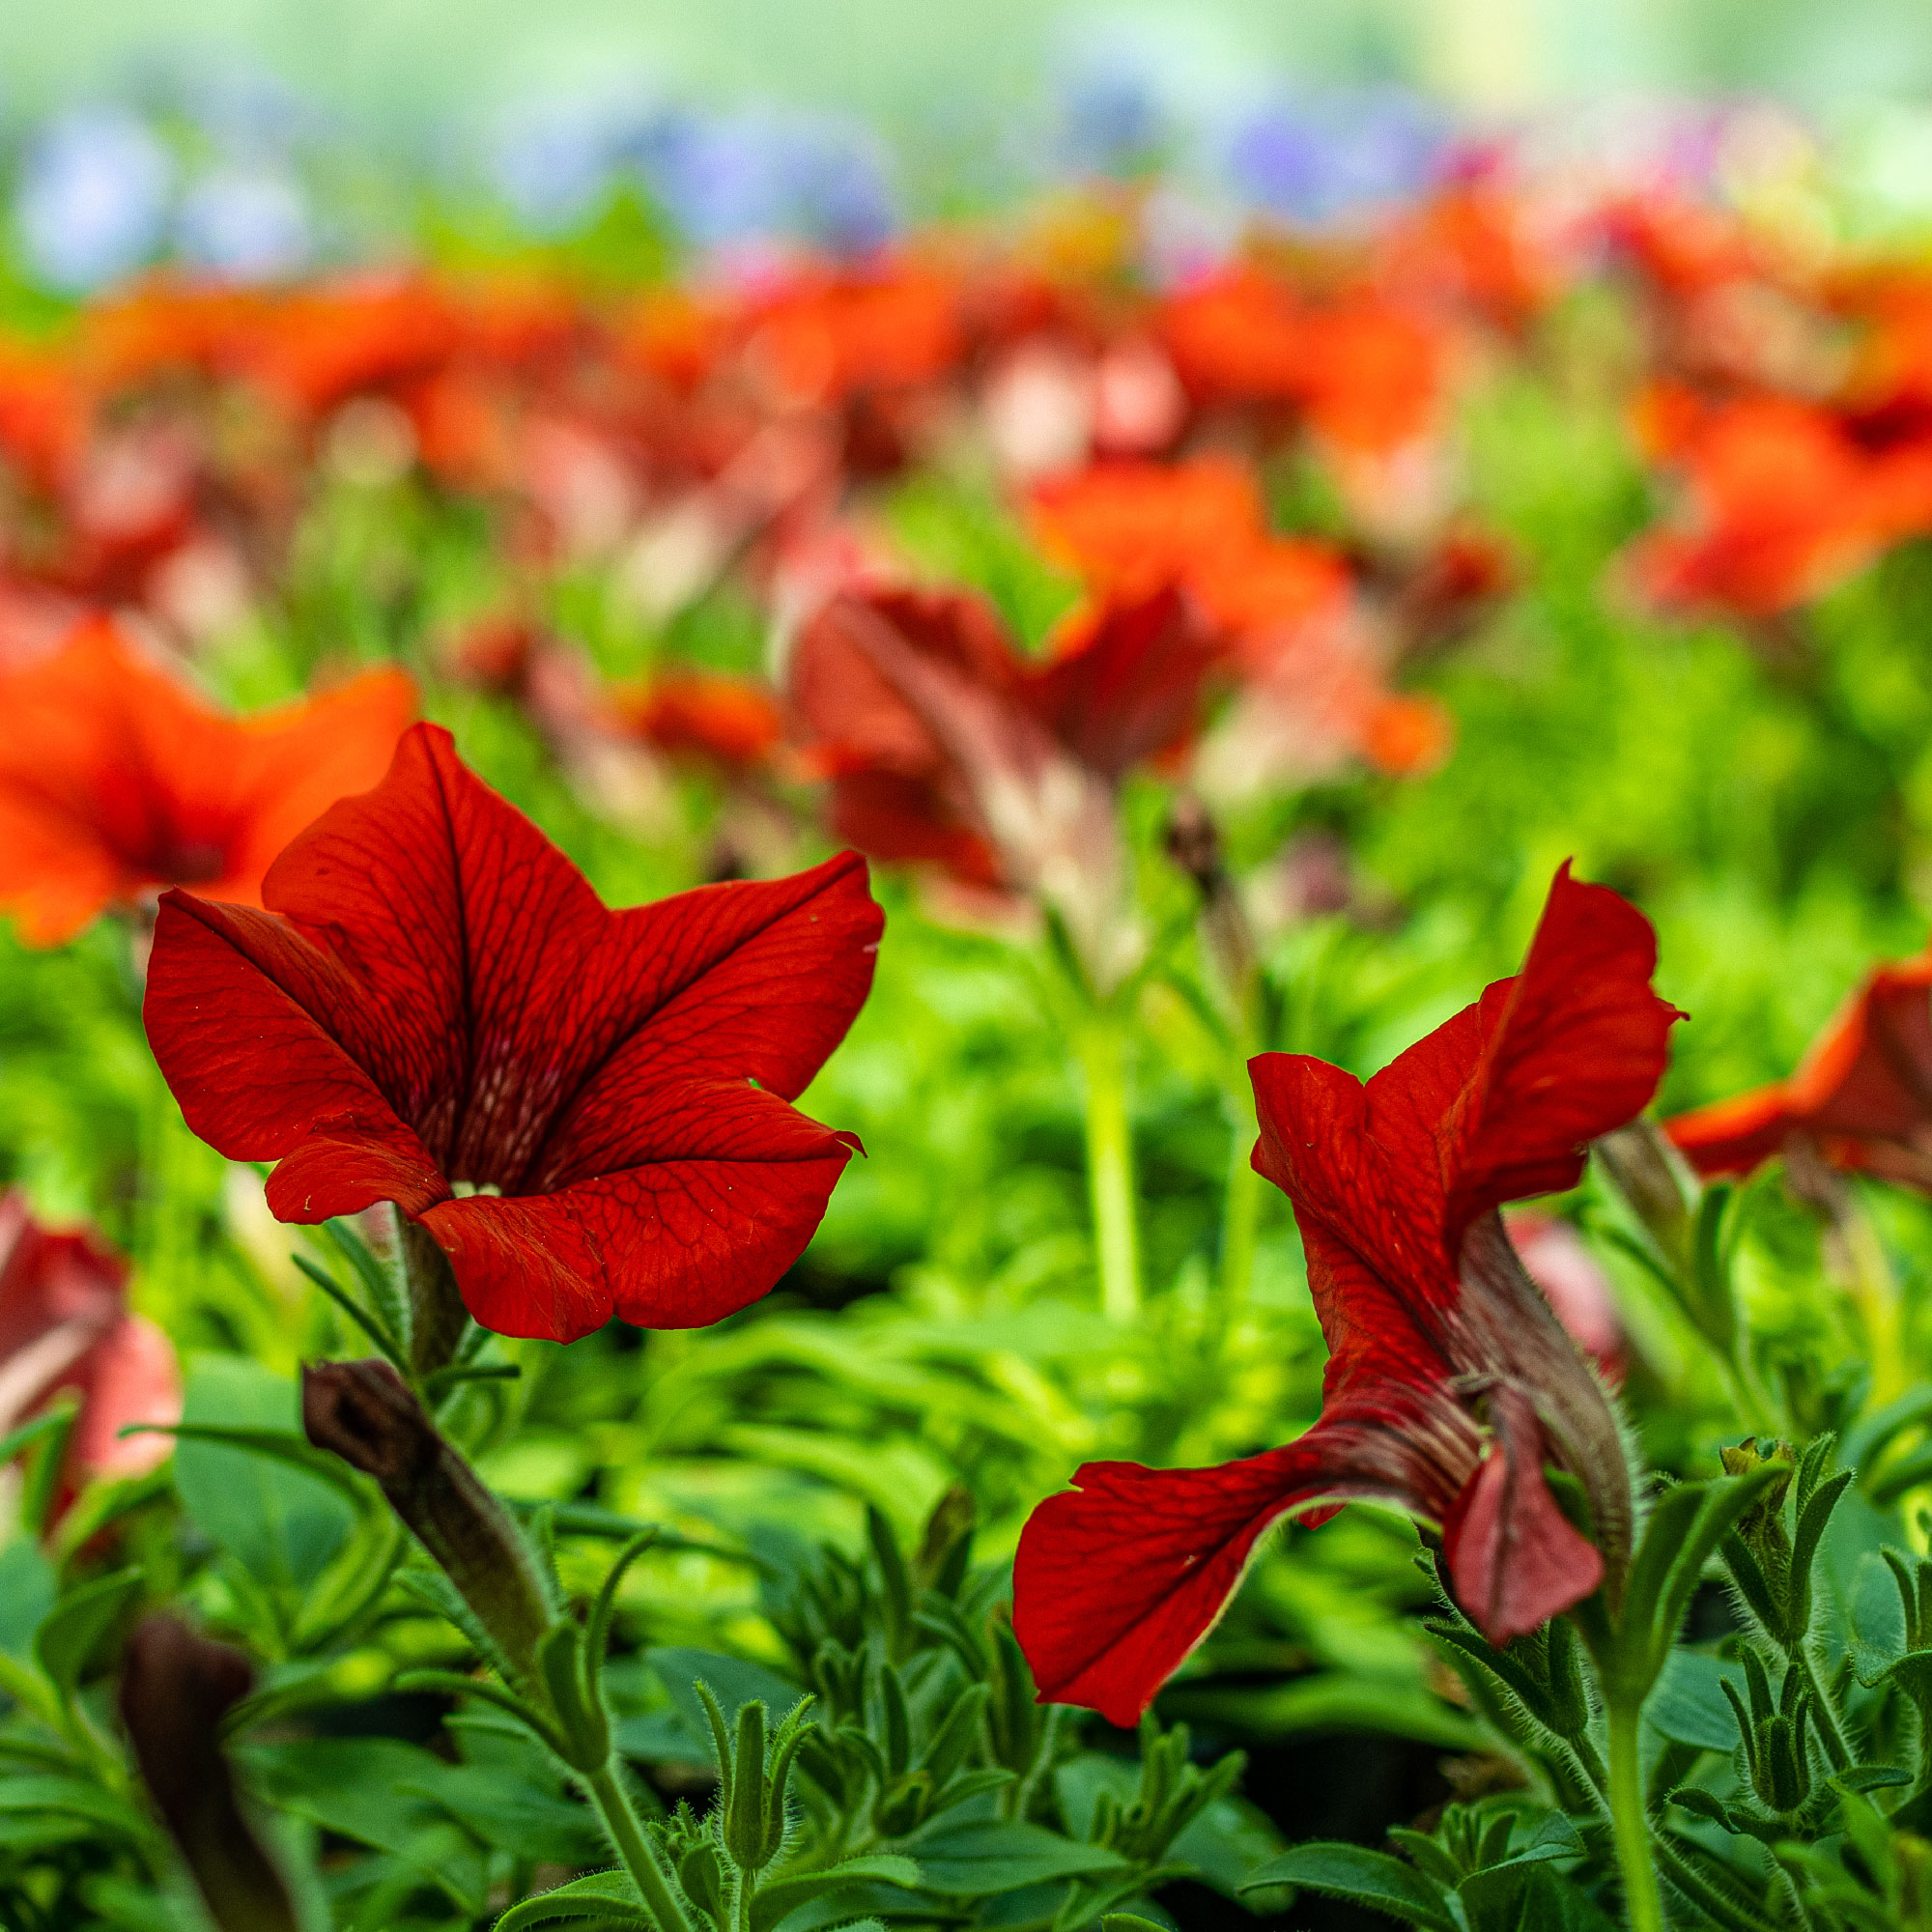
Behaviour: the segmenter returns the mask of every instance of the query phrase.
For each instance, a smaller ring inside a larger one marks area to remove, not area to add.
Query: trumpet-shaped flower
[[[12,912],[30,945],[54,945],[71,937],[102,911],[164,887],[188,883],[207,898],[256,904],[264,875],[282,846],[334,800],[374,783],[384,769],[414,707],[414,689],[401,672],[371,672],[323,696],[240,721],[223,716],[136,652],[109,624],[87,624],[58,654],[0,677],[0,911]]]
[[[178,890],[163,895],[147,987],[148,1037],[190,1127],[231,1158],[277,1162],[267,1196],[277,1218],[309,1224],[390,1201],[441,1246],[469,1310],[497,1332],[570,1341],[615,1316],[656,1328],[703,1325],[763,1295],[803,1249],[855,1144],[790,1106],[848,1028],[869,988],[882,919],[855,854],[779,881],[713,886],[613,913],[536,828],[462,766],[447,732],[419,724],[405,735],[386,779],[371,792],[343,801],[290,845],[264,880],[263,910],[219,904]]]
[[[1692,1166],[1704,1176],[1747,1175],[1798,1141],[1836,1168],[1868,1172],[1932,1194],[1932,953],[1874,969],[1820,1036],[1791,1077],[1675,1118],[1666,1123],[1667,1134]]]
[[[1673,1010],[1650,989],[1656,944],[1647,921],[1611,892],[1558,874],[1524,966],[1366,1083],[1309,1056],[1266,1054],[1251,1063],[1262,1128],[1253,1162],[1293,1200],[1329,1354],[1321,1420],[1293,1444],[1215,1468],[1157,1471],[1123,1463],[1087,1464],[1029,1520],[1016,1559],[1014,1626],[1045,1697],[1091,1706],[1129,1724],[1219,1616],[1264,1530],[1291,1511],[1325,1516],[1351,1497],[1393,1502],[1441,1528],[1451,1581],[1463,1609],[1496,1642],[1508,1641],[1621,1577],[1633,1531],[1630,1479],[1615,1420],[1601,1387],[1512,1249],[1496,1210],[1507,1202],[1574,1185],[1590,1140],[1635,1116],[1660,1080]],[[1587,1502],[1587,1529],[1570,1520],[1545,1474],[1549,1463],[1573,1478]]]

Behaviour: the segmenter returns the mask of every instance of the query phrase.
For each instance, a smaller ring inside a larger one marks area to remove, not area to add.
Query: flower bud
[[[202,1637],[177,1617],[162,1611],[144,1618],[128,1638],[120,1693],[121,1715],[141,1775],[220,1932],[297,1932],[298,1918],[281,1877],[259,1843],[241,1808],[218,1734],[222,1719],[253,1687],[253,1669],[241,1652]]]
[[[307,1438],[376,1480],[391,1506],[451,1580],[498,1650],[509,1676],[528,1688],[538,1685],[537,1647],[554,1620],[549,1596],[535,1554],[514,1520],[458,1452],[441,1436],[408,1387],[387,1362],[373,1359],[305,1366],[302,1386],[303,1422]]]
[[[1692,1254],[1694,1215],[1700,1188],[1693,1174],[1655,1122],[1641,1116],[1592,1142],[1592,1150],[1615,1187],[1669,1264],[1681,1273],[1690,1267]]]

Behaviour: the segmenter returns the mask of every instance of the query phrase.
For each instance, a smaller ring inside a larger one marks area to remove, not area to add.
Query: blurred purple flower
[[[579,99],[549,101],[527,107],[499,128],[487,162],[491,177],[523,220],[541,231],[563,229],[589,213],[609,188],[631,119],[608,103]]]
[[[133,269],[154,252],[162,236],[175,170],[168,150],[142,120],[118,108],[87,107],[68,112],[43,129],[28,153],[13,211],[30,272],[49,286],[75,293],[87,291]]]
[[[835,116],[753,109],[717,116],[667,115],[633,151],[630,157],[682,232],[700,245],[714,248],[782,234],[846,253],[863,253],[882,243],[898,224],[882,151],[867,130]]]
[[[1239,121],[1227,147],[1226,171],[1235,192],[1253,206],[1292,221],[1323,222],[1415,195],[1438,175],[1448,132],[1441,117],[1412,97],[1391,91],[1312,101],[1272,101],[1253,110]]]
[[[196,266],[242,280],[268,279],[293,272],[309,259],[313,239],[307,201],[298,182],[280,170],[224,167],[203,176],[185,194],[177,217],[177,244],[182,257]]]

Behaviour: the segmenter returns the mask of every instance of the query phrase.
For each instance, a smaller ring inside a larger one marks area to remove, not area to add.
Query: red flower
[[[207,897],[254,904],[270,862],[291,838],[333,801],[379,779],[414,706],[414,689],[399,671],[370,672],[331,693],[245,720],[227,719],[135,652],[108,623],[90,624],[56,655],[0,678],[0,910],[14,913],[28,943],[51,946],[73,936],[103,910],[170,884],[192,884]]]
[[[1797,1140],[1808,1143],[1832,1167],[1871,1173],[1932,1194],[1932,950],[1915,959],[1880,967],[1871,973],[1808,1051],[1791,1077],[1666,1122],[1668,1136],[1699,1173],[1708,1176],[1748,1174]]]
[[[1102,604],[1076,611],[1059,636],[1059,654],[1037,663],[1021,658],[991,608],[972,595],[895,590],[838,596],[805,629],[789,668],[793,705],[816,740],[810,758],[833,782],[834,831],[883,860],[936,862],[963,884],[1034,894],[1058,909],[1097,984],[1111,983],[1133,943],[1120,898],[1124,865],[1115,809],[1115,784],[1135,764],[1183,744],[1193,730],[1221,649],[1188,598],[1169,588],[1136,601]]]
[[[710,887],[614,914],[537,829],[464,768],[442,730],[420,724],[405,735],[386,779],[371,793],[342,802],[288,847],[264,883],[265,912],[218,905],[178,891],[162,897],[145,1006],[149,1039],[191,1128],[232,1158],[277,1161],[267,1198],[279,1219],[312,1223],[388,1201],[427,1229],[446,1254],[470,1313],[497,1332],[572,1340],[611,1318],[663,1328],[706,1324],[764,1294],[809,1241],[855,1141],[812,1122],[790,1107],[845,1032],[868,991],[882,918],[850,853],[787,880]]]
[[[637,684],[617,689],[611,695],[621,721],[655,749],[675,756],[689,756],[729,772],[752,772],[766,766],[783,736],[783,718],[768,688],[748,678],[690,668],[667,668]]]
[[[142,1473],[166,1457],[167,1441],[157,1435],[120,1438],[120,1430],[133,1423],[174,1424],[181,1416],[182,1395],[173,1348],[157,1326],[127,1310],[127,1263],[90,1230],[56,1234],[34,1221],[18,1192],[0,1193],[0,1434],[7,1433],[67,1390],[77,1394],[81,1404],[69,1449],[63,1486],[71,1492],[91,1476],[120,1477]]]
[[[1016,1561],[1014,1626],[1045,1697],[1086,1705],[1129,1724],[1221,1613],[1262,1534],[1284,1514],[1364,1497],[1395,1502],[1442,1528],[1452,1584],[1465,1611],[1497,1642],[1531,1630],[1619,1575],[1631,1541],[1631,1488],[1615,1423],[1602,1390],[1510,1247],[1496,1210],[1502,1203],[1574,1185],[1589,1141],[1637,1114],[1661,1078],[1673,1010],[1650,990],[1656,942],[1646,920],[1609,891],[1573,881],[1558,873],[1525,965],[1364,1085],[1308,1056],[1264,1055],[1251,1063],[1263,1128],[1254,1164],[1293,1199],[1308,1257],[1311,1290],[1331,1350],[1321,1420],[1293,1444],[1215,1468],[1157,1471],[1123,1463],[1088,1464],[1027,1523]],[[1589,1500],[1593,1542],[1569,1523],[1544,1478],[1550,1461],[1577,1479]]]

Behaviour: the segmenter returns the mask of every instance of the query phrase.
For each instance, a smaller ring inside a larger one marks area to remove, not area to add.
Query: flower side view
[[[226,718],[137,652],[109,622],[88,623],[53,657],[0,677],[0,910],[14,914],[28,944],[50,947],[73,937],[102,912],[171,885],[191,885],[205,898],[254,904],[272,859],[297,833],[336,800],[379,780],[416,706],[413,686],[400,671],[373,671],[325,695],[245,719]]]
[[[404,736],[386,779],[370,793],[342,801],[290,845],[264,880],[264,911],[213,903],[180,890],[163,895],[146,998],[148,1037],[190,1127],[232,1159],[275,1161],[268,1204],[280,1219],[310,1224],[390,1201],[442,1248],[470,1314],[497,1333],[570,1341],[615,1316],[653,1328],[707,1324],[763,1295],[807,1244],[857,1140],[812,1122],[790,1105],[842,1037],[869,991],[882,918],[854,853],[781,881],[708,887],[615,913],[528,820],[466,770],[446,731],[419,724]]]
[[[1863,1172],[1932,1194],[1932,950],[1917,958],[1880,966],[1871,972],[1810,1048],[1791,1077],[1674,1118],[1664,1124],[1667,1135],[1697,1172],[1707,1177],[1747,1175],[1798,1144],[1834,1168]]]
[[[1156,1471],[1126,1463],[1087,1464],[1030,1519],[1016,1555],[1014,1627],[1045,1698],[1084,1705],[1129,1725],[1221,1614],[1264,1531],[1291,1511],[1323,1521],[1346,1499],[1391,1501],[1442,1530],[1452,1585],[1465,1612],[1498,1644],[1533,1629],[1607,1583],[1615,1592],[1632,1545],[1632,1487],[1617,1424],[1602,1388],[1511,1248],[1497,1210],[1505,1203],[1575,1185],[1590,1141],[1638,1114],[1661,1079],[1675,1010],[1651,990],[1656,940],[1647,920],[1610,891],[1573,880],[1567,866],[1557,874],[1524,967],[1364,1083],[1310,1056],[1264,1054],[1251,1063],[1262,1130],[1253,1164],[1291,1197],[1307,1253],[1311,1289],[1330,1352],[1321,1419],[1293,1444],[1215,1468]],[[1568,1520],[1545,1477],[1546,1463],[1566,1471],[1588,1500],[1588,1534]]]
[[[1117,785],[1133,767],[1183,748],[1198,727],[1224,646],[1189,598],[1168,587],[1134,600],[1092,604],[1070,612],[1042,662],[1024,659],[992,608],[977,595],[887,589],[834,597],[804,630],[789,664],[789,699],[810,742],[808,761],[832,782],[831,822],[836,833],[882,861],[933,863],[963,885],[1033,895],[1061,914],[1096,987],[1109,988],[1128,970],[1137,943],[1122,901],[1125,863],[1118,823]]]

